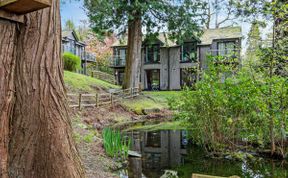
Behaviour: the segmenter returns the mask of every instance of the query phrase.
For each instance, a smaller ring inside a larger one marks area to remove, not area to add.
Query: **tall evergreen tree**
[[[198,37],[200,30],[200,26],[199,24],[204,22],[202,13],[207,4],[203,1],[179,0],[104,0],[85,0],[85,5],[94,31],[99,34],[104,34],[107,32],[125,33],[128,28],[128,48],[126,62],[125,76],[123,88],[138,87],[140,78],[139,65],[141,58],[142,35],[142,31],[144,28],[148,36],[153,37],[157,36],[160,30],[166,29],[169,33],[169,38],[176,39],[181,42],[185,38],[189,37],[191,39]]]
[[[248,62],[253,62],[253,61],[257,60],[257,51],[258,51],[260,46],[261,46],[262,41],[260,32],[260,28],[259,21],[258,23],[255,19],[252,23],[250,30],[248,34],[247,45],[248,46],[246,54],[246,60],[250,61]]]
[[[73,21],[69,19],[69,21],[68,19],[65,23],[64,30],[70,30],[68,31],[72,30],[75,30],[75,26]]]
[[[269,89],[267,96],[267,100],[269,113],[269,123],[271,151],[271,155],[274,155],[276,152],[276,143],[275,136],[278,129],[278,135],[280,131],[284,140],[286,134],[282,134],[285,127],[283,120],[276,120],[278,114],[276,109],[273,109],[274,106],[273,103],[274,98],[272,98],[273,86],[274,85],[273,80],[275,76],[279,77],[283,76],[284,77],[288,77],[288,60],[287,56],[288,40],[287,36],[288,32],[287,28],[288,20],[288,11],[287,0],[268,0],[245,0],[241,1],[238,1],[237,6],[239,15],[243,16],[246,20],[250,18],[260,18],[264,19],[273,23],[272,46],[261,50],[263,66],[265,66],[267,88]],[[276,123],[281,123],[281,128],[276,128]],[[277,145],[283,145],[284,141]]]

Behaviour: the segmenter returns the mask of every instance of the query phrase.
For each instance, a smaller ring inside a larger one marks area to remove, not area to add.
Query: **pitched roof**
[[[200,38],[201,43],[198,44],[200,45],[211,45],[213,40],[222,39],[226,39],[241,38],[242,36],[242,34],[241,27],[237,26],[238,27],[226,27],[214,29],[207,29],[203,31],[203,35]],[[166,33],[160,33],[158,37],[158,40],[162,42],[164,47],[169,47],[178,45],[177,44],[177,43],[169,39],[165,34]],[[112,46],[112,47],[116,47],[123,46],[123,47],[127,46],[127,37],[126,35],[123,39],[119,40],[116,41]],[[145,35],[143,38],[144,41],[145,37]]]
[[[163,33],[160,33],[158,37],[158,41],[159,39],[164,45],[162,46],[167,47],[178,45],[176,43],[176,42],[173,41],[169,39],[167,34]]]
[[[163,42],[163,46],[166,47],[172,46],[176,45],[176,43],[169,39],[167,38],[169,37],[164,34],[166,33],[160,33],[158,37],[157,38],[162,44]],[[126,35],[124,38],[116,40],[115,43],[113,43],[112,47],[123,47],[127,46],[128,41],[128,37]],[[143,42],[145,40],[145,36],[143,36],[142,38]]]
[[[200,41],[201,41],[200,45],[207,45],[212,44],[212,41],[218,39],[224,39],[241,38],[242,36],[241,27],[237,26],[238,27],[228,27],[213,29],[208,29],[203,31],[203,35],[200,37]]]
[[[112,47],[119,47],[123,46],[123,47],[127,46],[128,42],[128,38],[126,35],[125,37],[121,39],[117,39],[112,45]]]

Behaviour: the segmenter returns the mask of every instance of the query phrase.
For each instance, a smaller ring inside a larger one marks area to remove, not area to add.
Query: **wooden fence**
[[[77,107],[80,109],[83,107],[99,107],[107,105],[112,105],[122,100],[122,99],[131,98],[138,96],[140,94],[140,90],[137,86],[137,88],[133,88],[122,90],[117,91],[109,93],[97,94],[99,93],[93,94],[67,94],[68,97],[69,107]]]
[[[116,84],[116,81],[114,76],[113,75],[98,71],[94,71],[96,70],[92,71],[91,72],[91,77],[94,77],[98,79],[106,81],[113,84]]]

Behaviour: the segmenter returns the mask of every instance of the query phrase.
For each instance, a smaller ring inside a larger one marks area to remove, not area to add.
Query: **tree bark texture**
[[[6,64],[5,69],[1,65],[0,68],[1,99],[0,104],[1,130],[0,128],[1,138],[0,149],[1,155],[7,153],[7,140],[9,139],[8,156],[1,158],[1,169],[5,170],[8,161],[8,173],[10,178],[80,178],[85,176],[78,153],[73,140],[71,123],[68,117],[67,108],[63,78],[63,66],[61,58],[61,32],[59,0],[53,0],[52,7],[26,14],[24,24],[16,25],[20,29],[15,40],[12,32],[15,27],[0,22],[0,38],[7,38],[6,41],[0,41],[0,61]],[[6,49],[9,41],[14,41],[15,49]],[[10,116],[9,127],[1,127],[7,125],[7,120]],[[2,31],[11,36],[2,35]],[[7,55],[13,56],[11,59]],[[3,77],[1,73],[6,73]],[[6,136],[9,132],[9,137]]]
[[[128,46],[126,59],[125,76],[124,82],[123,84],[123,88],[130,88],[139,87],[140,77],[140,66],[141,58],[142,38],[142,30],[141,19],[142,18],[138,17],[131,20],[128,23]]]
[[[14,84],[14,78],[15,62],[16,58],[15,53],[17,37],[16,23],[11,22],[0,19],[0,61],[0,178],[8,178],[8,165],[7,167],[8,159],[9,132],[9,121],[13,108],[14,93],[15,89]]]

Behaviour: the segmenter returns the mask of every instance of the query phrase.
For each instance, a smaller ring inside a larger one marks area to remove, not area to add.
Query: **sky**
[[[72,20],[76,26],[82,25],[81,24],[80,20],[87,20],[88,22],[88,18],[83,8],[83,0],[75,1],[71,0],[70,2],[67,2],[63,4],[61,4],[60,12],[61,14],[62,25],[64,25],[67,20]]]
[[[62,25],[64,25],[67,20],[72,20],[74,23],[76,27],[80,25],[81,25],[81,20],[87,20],[87,23],[89,20],[84,10],[83,5],[83,0],[69,0],[71,1],[64,3],[66,4],[61,4],[61,15]],[[247,47],[246,42],[247,44],[247,36],[251,26],[249,23],[245,22],[239,22],[238,25],[242,27],[242,32],[244,39],[243,37],[242,44],[242,52],[244,53]],[[269,26],[265,29],[263,29],[264,34],[263,39],[265,35],[265,34],[271,30],[271,26],[267,25]],[[220,13],[220,19],[225,17],[225,15]]]

